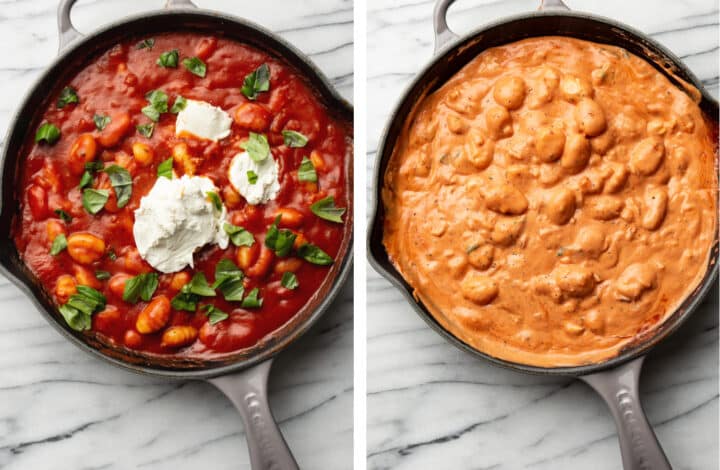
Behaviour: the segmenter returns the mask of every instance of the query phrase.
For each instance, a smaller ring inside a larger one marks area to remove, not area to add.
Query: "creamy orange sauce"
[[[569,38],[543,36],[484,51],[416,107],[398,141],[385,176],[382,195],[386,213],[383,241],[394,265],[414,289],[416,296],[445,328],[471,346],[494,357],[525,364],[550,367],[594,363],[614,356],[636,337],[663,322],[702,279],[716,232],[716,144],[697,104],[648,63],[622,49]]]

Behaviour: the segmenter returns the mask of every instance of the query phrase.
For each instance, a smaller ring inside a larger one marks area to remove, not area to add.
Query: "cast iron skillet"
[[[58,11],[59,55],[31,89],[10,125],[2,158],[0,225],[0,238],[7,241],[0,244],[0,273],[6,276],[29,297],[51,325],[81,349],[107,362],[138,373],[168,378],[207,380],[227,395],[240,412],[245,426],[253,469],[298,469],[297,465],[274,420],[267,399],[267,381],[273,357],[303,335],[327,309],[339,291],[351,268],[352,250],[352,206],[348,211],[343,244],[335,263],[318,293],[285,325],[252,348],[208,360],[194,360],[139,353],[113,345],[94,335],[79,333],[69,328],[57,313],[52,301],[44,292],[38,281],[21,260],[11,235],[11,225],[20,205],[20,169],[24,163],[20,157],[27,134],[39,124],[36,111],[43,108],[51,91],[75,74],[78,68],[100,53],[127,37],[143,36],[175,30],[210,33],[234,39],[251,45],[285,61],[305,77],[332,114],[352,131],[353,110],[351,106],[336,93],[325,77],[305,55],[266,29],[245,20],[214,12],[198,10],[190,0],[168,0],[165,11],[146,13],[119,21],[86,36],[79,33],[70,22],[70,9],[76,0],[61,0]],[[352,194],[352,156],[348,155],[346,166],[348,193]]]
[[[621,352],[618,356],[600,363],[574,367],[543,368],[506,361],[485,354],[464,343],[442,327],[422,304],[414,299],[411,288],[391,263],[382,242],[384,214],[381,196],[384,174],[403,126],[418,102],[438,88],[483,50],[530,37],[554,35],[563,35],[622,47],[647,60],[679,86],[687,81],[702,93],[701,107],[712,128],[717,128],[718,104],[703,88],[700,82],[674,54],[639,31],[609,19],[583,13],[571,12],[562,0],[545,0],[538,11],[506,18],[484,26],[460,39],[449,29],[446,20],[447,9],[455,0],[438,0],[434,10],[435,55],[431,62],[416,76],[391,115],[379,146],[375,174],[374,200],[368,235],[368,254],[371,265],[401,291],[415,310],[432,328],[457,347],[494,364],[527,373],[576,377],[586,382],[600,394],[609,406],[616,422],[624,467],[628,470],[663,470],[671,467],[646,418],[639,400],[638,385],[642,363],[649,350],[676,330],[693,312],[713,285],[717,275],[718,237],[716,232],[706,273],[699,286],[663,324]]]

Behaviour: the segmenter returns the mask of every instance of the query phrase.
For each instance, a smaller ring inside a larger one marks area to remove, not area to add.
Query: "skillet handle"
[[[563,10],[570,11],[570,9],[563,0],[541,0],[541,4],[537,10]]]
[[[78,0],[61,0],[58,6],[57,17],[59,40],[59,52],[66,48],[72,41],[83,36],[73,25],[71,21],[70,14],[72,7],[76,2]]]
[[[645,415],[639,399],[639,378],[644,358],[644,356],[614,369],[580,377],[584,381],[600,394],[609,407],[616,424],[621,451],[624,470],[673,470]]]
[[[245,429],[251,462],[252,470],[298,470],[299,468],[275,421],[268,403],[267,390],[267,384],[272,358],[247,370],[229,375],[213,378],[208,380],[228,397],[240,413]]]
[[[447,23],[447,12],[449,8],[456,0],[438,0],[435,5],[433,15],[433,24],[435,36],[435,45],[434,54],[437,55],[440,50],[448,43],[458,38],[459,36],[450,30]]]

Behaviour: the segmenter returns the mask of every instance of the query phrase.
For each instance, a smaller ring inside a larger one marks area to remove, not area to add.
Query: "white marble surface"
[[[6,470],[45,469],[194,469],[233,470],[250,468],[241,421],[229,401],[208,384],[171,382],[142,377],[107,365],[82,352],[55,332],[16,288],[0,278],[0,468]],[[348,469],[352,467],[352,356],[353,352],[352,281],[348,282],[339,300],[312,331],[277,359],[270,381],[272,409],[302,469]],[[200,6],[243,16],[275,30],[310,56],[349,100],[352,96],[353,11],[351,1],[325,0],[242,2],[230,0],[196,0]],[[5,0],[0,3],[0,130],[4,136],[10,117],[34,79],[53,58],[57,49],[55,13],[58,0]],[[163,0],[96,0],[79,2],[71,15],[81,31],[88,31],[124,15],[162,7]]]
[[[576,381],[527,376],[489,366],[454,348],[426,326],[391,285],[370,269],[368,273],[368,469],[490,469],[605,470],[622,468],[614,427],[607,408],[587,386]],[[718,297],[716,291],[683,329],[647,359],[641,385],[645,408],[675,470],[707,470],[718,469]],[[407,83],[432,56],[432,0],[368,0],[368,168],[372,168],[378,141],[387,117]],[[679,55],[700,77],[715,97],[718,93],[718,0],[694,0],[690,1],[566,0],[571,7],[615,18],[648,33]],[[451,10],[449,25],[461,33],[505,15],[537,9],[539,0],[460,0]]]

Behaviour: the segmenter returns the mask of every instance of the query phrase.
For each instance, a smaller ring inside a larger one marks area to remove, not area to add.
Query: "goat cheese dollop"
[[[270,156],[259,162],[254,161],[247,152],[240,152],[231,161],[228,172],[228,178],[233,187],[246,199],[249,204],[255,205],[267,202],[276,198],[280,188],[278,177],[279,170],[277,162]],[[254,183],[250,181],[254,179]]]
[[[182,136],[188,134],[201,138],[216,141],[229,136],[232,122],[230,115],[220,108],[203,101],[192,100],[187,99],[185,108],[178,113],[176,123],[176,136]]]
[[[156,269],[164,273],[180,272],[187,265],[193,268],[193,253],[209,243],[215,243],[224,250],[228,245],[228,236],[224,229],[227,212],[224,205],[218,210],[208,195],[209,191],[219,194],[218,189],[210,179],[206,177],[185,175],[180,178],[169,179],[164,177],[159,178],[149,193],[141,199],[139,208],[135,212],[135,220],[133,231],[135,242],[141,257]]]

